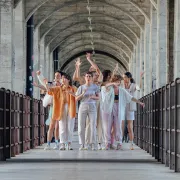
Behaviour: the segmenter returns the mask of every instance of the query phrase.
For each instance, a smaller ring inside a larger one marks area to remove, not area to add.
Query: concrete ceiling
[[[120,73],[128,69],[129,61],[136,45],[137,41],[140,36],[140,32],[144,30],[144,26],[145,20],[149,21],[150,13],[150,4],[157,2],[154,0],[89,0],[91,9],[92,24],[94,40],[94,45],[95,51],[100,51],[105,53],[103,54],[95,54],[96,61],[101,69],[113,69],[113,68],[117,62],[117,58],[121,63]],[[74,62],[73,57],[82,52],[86,52],[87,51],[92,52],[91,47],[89,24],[88,19],[87,0],[25,0],[25,9],[26,22],[34,14],[34,19],[35,29],[39,28],[40,39],[45,39],[45,47],[49,46],[51,52],[58,47],[59,51],[60,68],[62,67],[70,73],[71,73],[75,70],[71,68]],[[83,61],[82,71],[88,70],[89,66],[88,62],[84,59],[85,55],[82,55]],[[106,54],[114,55],[110,57]]]

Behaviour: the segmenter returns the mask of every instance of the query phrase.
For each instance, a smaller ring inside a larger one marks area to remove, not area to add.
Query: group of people
[[[90,148],[93,150],[99,150],[122,149],[122,144],[124,128],[124,120],[127,120],[127,124],[130,143],[130,149],[133,150],[133,138],[134,140],[133,127],[134,113],[136,110],[136,103],[137,103],[144,107],[144,104],[135,98],[135,92],[140,90],[141,82],[139,86],[136,84],[130,72],[125,72],[122,78],[118,72],[118,64],[112,72],[109,70],[104,70],[102,73],[99,68],[91,58],[91,54],[87,53],[86,57],[91,66],[88,72],[86,72],[82,77],[80,72],[81,62],[79,58],[75,63],[75,71],[73,77],[73,82],[78,82],[80,86],[78,88],[72,84],[72,80],[70,76],[64,72],[56,71],[53,83],[49,83],[47,79],[44,78],[40,71],[36,72],[41,85],[34,83],[35,86],[47,91],[43,101],[44,106],[50,105],[50,109],[48,121],[49,121],[49,128],[47,136],[47,145],[44,150],[52,149],[50,145],[53,133],[55,134],[55,145],[54,149],[65,150],[73,150],[72,145],[72,141],[76,112],[77,101],[81,101],[78,110],[78,133],[80,146],[79,150],[87,150]],[[59,144],[59,138],[60,140],[60,147]]]

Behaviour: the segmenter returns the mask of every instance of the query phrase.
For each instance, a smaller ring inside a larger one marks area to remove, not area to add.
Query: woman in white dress
[[[123,121],[122,130],[124,133],[124,121],[126,118],[127,122],[128,130],[130,142],[130,149],[133,150],[134,150],[133,145],[134,134],[133,129],[133,122],[135,118],[134,115],[135,110],[136,112],[136,104],[135,102],[131,102],[127,104],[126,109],[125,119]],[[126,72],[126,74],[125,72],[123,76],[124,82],[124,86],[126,90],[129,94],[134,97],[136,91],[140,91],[142,79],[142,75],[144,74],[141,74],[140,83],[140,87],[136,84],[133,78],[131,73],[130,72]]]

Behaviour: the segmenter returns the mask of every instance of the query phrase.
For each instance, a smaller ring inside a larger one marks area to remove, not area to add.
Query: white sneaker
[[[61,146],[59,150],[66,150],[64,142],[62,145],[61,143]]]
[[[84,145],[81,145],[79,149],[80,151],[83,150],[84,150]]]
[[[52,149],[57,150],[59,149],[59,144],[55,144],[54,148]]]
[[[100,143],[98,145],[98,150],[102,150],[102,147]]]
[[[94,144],[92,144],[92,151],[95,151],[96,149]]]
[[[72,149],[71,144],[68,144],[68,150],[73,150],[73,147]]]
[[[134,150],[133,144],[130,145],[130,150]]]
[[[84,150],[88,150],[89,149],[89,145],[85,145],[84,148]]]
[[[116,150],[122,150],[122,144],[118,143],[117,144]]]
[[[50,150],[51,149],[50,145],[47,144],[45,148],[43,149],[46,150]]]

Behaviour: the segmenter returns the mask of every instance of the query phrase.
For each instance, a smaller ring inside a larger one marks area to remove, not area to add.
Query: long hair
[[[111,73],[113,73],[109,70],[105,70],[102,72],[103,78],[103,82],[106,82],[109,76],[111,76]]]
[[[135,80],[133,78],[131,73],[130,72],[127,72],[123,74],[125,75],[129,78],[131,83],[135,83]]]

